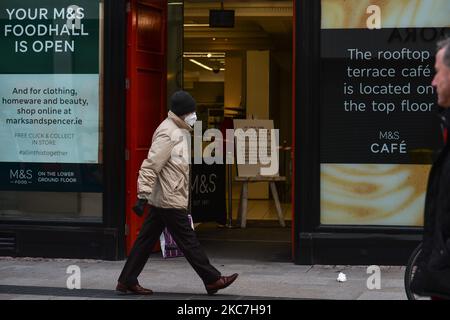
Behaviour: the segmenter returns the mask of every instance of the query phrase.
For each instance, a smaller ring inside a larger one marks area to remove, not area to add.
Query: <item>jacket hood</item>
[[[192,132],[193,130],[193,128],[191,127],[183,120],[174,113],[171,111],[169,111],[168,114],[168,118],[172,120],[179,128],[189,130],[187,131]]]

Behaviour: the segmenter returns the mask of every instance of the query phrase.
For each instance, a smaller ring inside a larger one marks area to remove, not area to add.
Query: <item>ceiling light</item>
[[[190,59],[188,60],[195,64],[209,71],[210,71],[214,70],[212,68],[205,65],[201,63],[196,60],[192,59]]]
[[[213,71],[213,68],[210,67],[205,65],[194,59],[190,59],[188,60],[195,64],[209,71]],[[217,70],[224,71],[225,71],[225,68],[220,68]]]
[[[201,24],[191,23],[187,23],[182,26],[187,27],[209,27],[209,24]]]
[[[210,58],[223,59],[226,57],[226,53],[224,52],[184,52],[183,55],[184,58]]]

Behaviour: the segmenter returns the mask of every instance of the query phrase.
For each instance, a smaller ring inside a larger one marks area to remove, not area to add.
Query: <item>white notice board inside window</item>
[[[278,159],[278,138],[274,129],[274,124],[273,120],[235,119],[234,121],[235,139],[235,157],[237,162],[238,177],[261,177],[278,176],[279,174]],[[237,137],[238,129],[241,129],[245,136],[245,142]],[[266,146],[260,145],[260,134],[262,139],[267,138]],[[272,164],[276,165],[276,171],[268,170]],[[239,159],[240,155],[243,155],[244,163],[240,163]],[[265,129],[266,136],[261,129]],[[266,171],[260,169],[266,167]]]

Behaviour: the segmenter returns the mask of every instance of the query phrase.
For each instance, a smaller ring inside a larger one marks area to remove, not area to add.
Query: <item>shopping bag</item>
[[[160,236],[160,241],[161,251],[164,259],[169,258],[180,257],[184,256],[169,231],[165,228]],[[194,226],[192,218],[192,217],[189,213],[188,218],[190,223],[193,230],[194,230]]]

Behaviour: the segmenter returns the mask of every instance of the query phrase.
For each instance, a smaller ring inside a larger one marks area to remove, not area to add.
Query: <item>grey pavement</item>
[[[141,285],[151,288],[156,294],[146,297],[115,294],[114,288],[124,261],[113,261],[0,257],[0,300],[34,299],[45,300],[75,299],[79,300],[116,299],[172,299],[176,300],[195,299],[224,299],[228,300],[255,299],[332,299],[355,300],[401,300],[406,299],[403,286],[404,267],[381,266],[381,289],[368,290],[367,285],[367,266],[301,266],[288,262],[268,262],[242,259],[214,258],[210,261],[224,274],[239,273],[239,277],[234,284],[212,297],[207,296],[202,282],[184,258],[163,259],[159,254],[153,254],[139,278]],[[68,278],[67,268],[72,265],[79,266],[81,273],[81,289],[69,290],[66,285]],[[339,272],[346,273],[347,282],[337,282]]]

